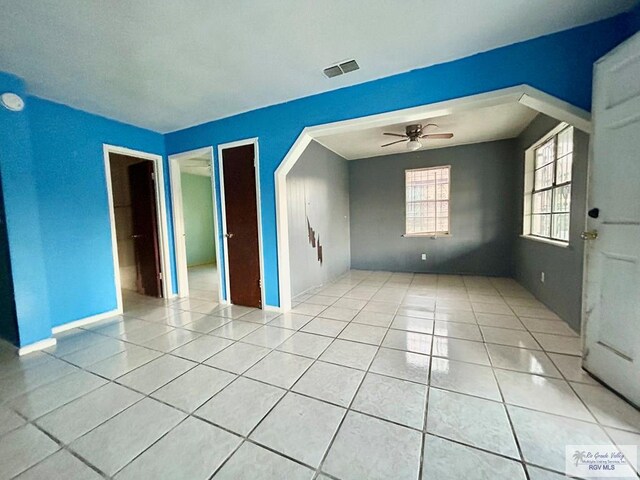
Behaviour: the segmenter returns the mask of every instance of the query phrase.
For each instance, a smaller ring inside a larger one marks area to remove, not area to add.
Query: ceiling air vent
[[[331,78],[354,71],[360,68],[355,60],[348,60],[348,61],[326,68],[323,71],[326,77]]]
[[[343,74],[343,73],[339,66],[335,66],[329,67],[323,70],[326,77],[330,78],[338,76]]]

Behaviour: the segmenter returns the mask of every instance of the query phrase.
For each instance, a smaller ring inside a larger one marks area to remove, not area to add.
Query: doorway
[[[168,260],[168,249],[165,206],[163,200],[164,190],[162,184],[162,157],[119,147],[104,145],[105,166],[112,235],[112,244],[114,263],[114,283],[116,290],[118,312],[123,312],[123,297],[134,303],[142,297],[169,298],[171,290]]]
[[[171,172],[171,195],[173,208],[174,234],[178,280],[178,295],[223,303],[219,255],[215,186],[212,166],[213,158],[212,148],[209,147],[169,156]]]
[[[225,270],[228,295],[231,304],[260,308],[264,305],[262,282],[263,273],[259,187],[259,163],[257,138],[248,140],[221,145],[217,148],[221,181],[221,199],[226,266]]]
[[[396,124],[409,124],[426,118],[433,119],[451,114],[452,111],[461,112],[516,102],[557,119],[569,123],[586,132],[592,131],[589,113],[559,100],[528,85],[520,85],[503,89],[411,108],[304,128],[276,170],[275,177],[276,214],[278,257],[278,280],[280,307],[284,312],[290,311],[292,307],[291,252],[289,242],[289,197],[287,183],[287,176],[311,142],[315,141],[322,145],[325,138],[329,136],[346,134]],[[314,226],[310,225],[310,237]]]

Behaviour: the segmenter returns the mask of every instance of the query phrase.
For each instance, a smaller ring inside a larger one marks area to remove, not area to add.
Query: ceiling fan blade
[[[455,135],[452,133],[437,133],[435,134],[429,134],[423,135],[419,138],[436,139],[449,139],[453,137]]]
[[[409,140],[407,139],[403,139],[405,140],[400,140],[389,143],[380,146],[382,147],[386,147],[394,144],[406,142]]]
[[[405,138],[408,138],[408,136],[403,134],[399,134],[393,133],[384,132],[383,135],[393,136]]]

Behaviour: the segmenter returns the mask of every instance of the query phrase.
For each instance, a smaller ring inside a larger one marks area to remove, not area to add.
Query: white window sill
[[[570,246],[568,242],[564,242],[556,240],[549,239],[535,236],[522,234],[520,237],[525,239],[530,240],[537,242],[548,244],[563,248],[567,248]]]
[[[406,233],[401,235],[401,237],[406,238],[427,238],[432,239],[443,238],[447,238],[451,237],[451,233],[445,234],[440,233],[438,234],[408,234]]]

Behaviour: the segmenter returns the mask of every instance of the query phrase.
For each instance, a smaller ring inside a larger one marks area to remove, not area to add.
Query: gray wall
[[[525,151],[556,126],[559,122],[540,113],[518,138],[516,162],[518,168],[517,177],[517,209],[518,227],[515,235],[514,248],[514,275],[517,280],[576,330],[580,332],[583,268],[584,242],[579,237],[585,226],[588,148],[589,136],[574,128],[574,152],[572,178],[571,217],[569,247],[562,247],[526,238],[520,237],[523,211],[524,157]],[[541,272],[545,272],[545,283],[540,282]]]
[[[500,141],[350,161],[351,263],[354,269],[473,274],[508,276],[512,274],[512,256],[514,223],[516,218],[514,185],[516,181],[515,140]],[[405,187],[404,173],[406,169],[437,166],[451,164],[451,238],[402,238],[405,228]],[[421,253],[427,253],[427,261],[421,261]]]
[[[350,269],[349,189],[348,168],[344,159],[317,143],[312,141],[287,176],[287,184],[290,258],[292,296],[297,295],[315,287],[325,284]],[[323,260],[322,265],[317,258],[317,248],[313,248],[309,241],[307,218],[322,246]]]

